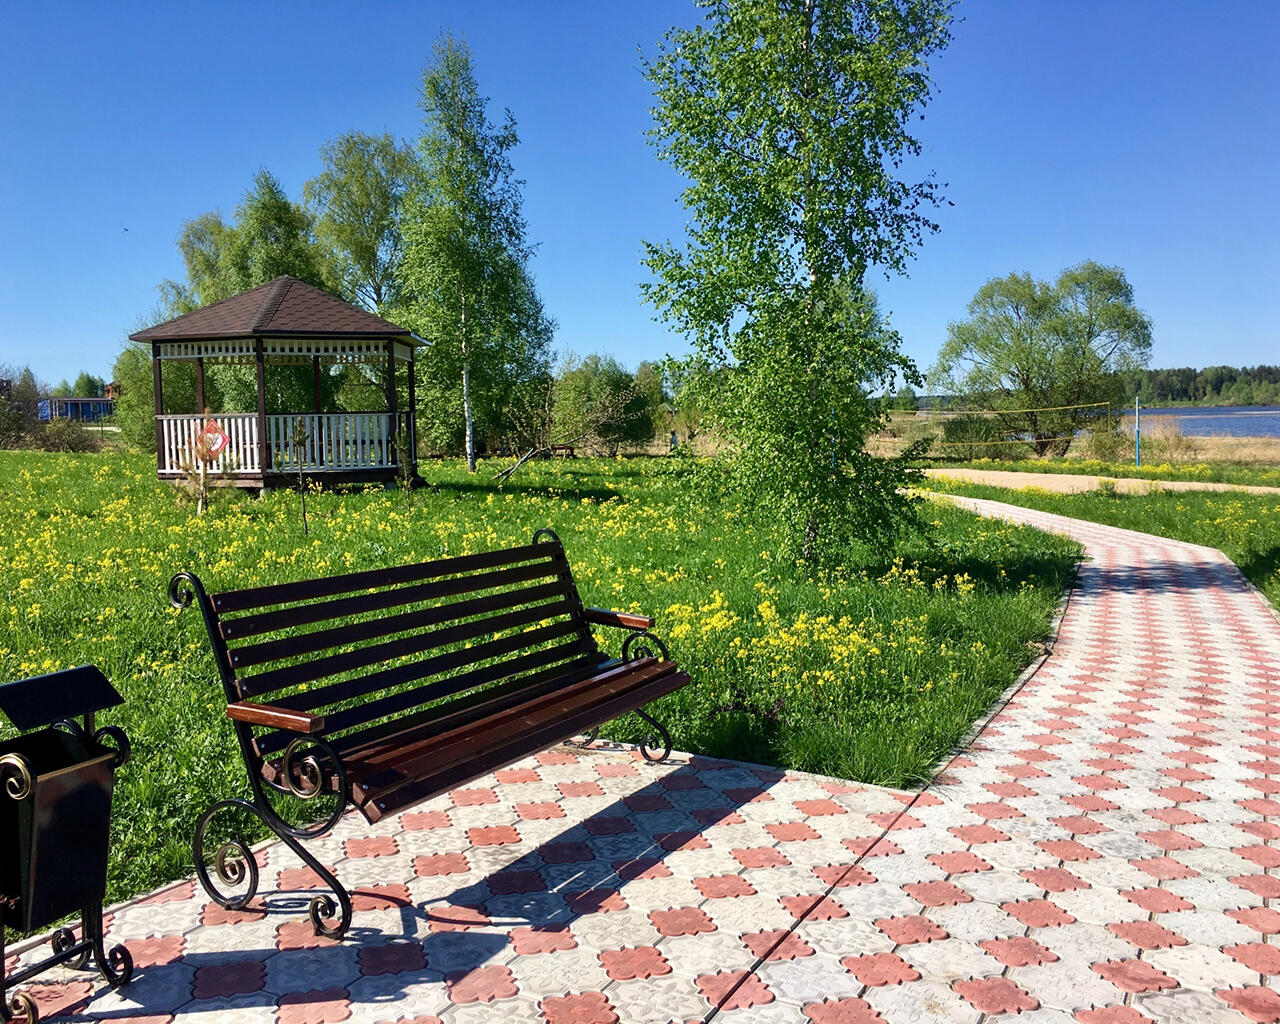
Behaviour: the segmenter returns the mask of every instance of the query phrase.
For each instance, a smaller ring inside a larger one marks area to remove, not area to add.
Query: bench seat
[[[225,800],[209,809],[196,828],[196,872],[211,897],[226,907],[246,906],[249,896],[226,896],[215,885],[202,858],[203,834],[212,815],[225,806],[248,808],[265,822],[335,891],[343,912],[336,929],[323,925],[333,906],[313,899],[312,918],[318,931],[333,935],[345,931],[350,919],[350,897],[333,876],[297,843],[328,832],[350,804],[372,823],[634,711],[656,727],[669,748],[664,728],[641,709],[691,682],[648,631],[655,621],[646,615],[584,607],[559,538],[544,529],[527,546],[208,595],[194,573],[179,573],[170,583],[170,599],[178,607],[199,603],[252,789],[253,801]],[[318,825],[304,829],[281,820],[267,796],[268,789],[310,799],[327,793],[334,808]],[[256,868],[235,862],[235,842],[220,849],[213,864],[221,882],[249,880],[250,896],[256,888]],[[624,631],[621,659],[600,649],[590,627],[600,625]]]

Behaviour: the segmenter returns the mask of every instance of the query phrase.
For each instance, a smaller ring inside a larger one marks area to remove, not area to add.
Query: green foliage
[[[595,354],[581,358],[569,353],[557,369],[552,389],[553,442],[561,444],[574,444],[604,455],[615,456],[624,444],[648,440],[652,435],[648,401],[637,389],[633,375],[612,356]]]
[[[658,431],[666,429],[670,414],[670,404],[661,368],[658,364],[643,360],[637,367],[634,380],[635,389],[643,397],[644,407],[642,415],[638,417],[633,429],[634,440],[641,442],[651,440]]]
[[[903,411],[914,412],[919,410],[919,401],[916,393],[909,383],[904,383],[896,391],[893,399],[892,408],[897,411]]]
[[[99,436],[88,429],[80,422],[65,417],[52,420],[35,433],[33,440],[34,446],[44,451],[66,453],[81,453],[98,451],[102,445]]]
[[[1134,446],[1132,438],[1119,428],[1117,424],[1094,426],[1086,439],[1084,446],[1090,458],[1108,462],[1115,462],[1127,451],[1131,454]]]
[[[71,396],[85,398],[95,398],[103,396],[105,388],[105,380],[83,371],[76,378],[74,383],[71,387]]]
[[[969,319],[949,324],[948,338],[930,375],[931,385],[979,408],[993,410],[1008,431],[1032,436],[1037,454],[1064,453],[1075,433],[1094,422],[1098,409],[1068,407],[1108,402],[1118,406],[1124,401],[1124,374],[1147,362],[1151,346],[1151,321],[1134,305],[1133,292],[1122,270],[1089,261],[1063,271],[1054,283],[1037,281],[1024,272],[986,282],[968,305]]]
[[[177,243],[187,271],[187,282],[164,281],[160,287],[163,305],[168,316],[177,316],[287,274],[321,288],[335,289],[334,273],[314,235],[312,217],[303,207],[289,200],[278,180],[266,168],[259,170],[235,211],[235,225],[227,225],[218,213],[206,213],[184,224]]]
[[[430,65],[424,70],[421,101],[425,130],[418,147],[419,172],[409,195],[403,263],[404,308],[398,319],[434,344],[429,357],[419,362],[420,436],[429,448],[457,451],[459,426],[470,469],[475,470],[478,434],[501,431],[504,410],[524,383],[545,377],[548,345],[554,325],[544,312],[527,264],[533,249],[526,240],[521,207],[522,182],[515,177],[508,153],[518,142],[514,118],[508,109],[500,126],[489,121],[486,98],[479,94],[468,46],[447,36],[436,42]]]
[[[1009,439],[1006,431],[1000,422],[988,416],[976,415],[961,415],[946,419],[943,423],[942,441],[938,448],[946,458],[969,460],[981,458],[994,459],[1019,458],[1028,454],[1025,446],[1006,443]]]
[[[50,397],[69,397],[71,394],[71,386],[68,381],[64,378],[49,391]]]
[[[949,4],[940,0],[878,0],[859,3],[807,2],[781,6],[770,0],[705,3],[706,21],[692,30],[672,29],[645,71],[656,98],[651,138],[660,153],[689,183],[682,196],[690,218],[686,245],[646,243],[646,264],[655,278],[643,291],[668,322],[692,339],[699,353],[687,378],[723,446],[721,468],[731,488],[754,497],[757,510],[786,525],[785,546],[809,557],[837,550],[851,536],[886,539],[908,518],[906,463],[870,459],[863,444],[882,419],[882,409],[866,395],[916,375],[861,284],[870,267],[899,272],[933,224],[924,213],[941,199],[933,177],[913,182],[898,177],[903,161],[921,152],[908,127],[931,95],[926,59],[949,42]]]
[[[8,399],[0,399],[0,448],[19,448],[27,446],[40,427],[38,408],[41,395],[44,389],[29,367],[24,365],[21,370],[0,365],[0,377],[11,382],[11,390]]]
[[[415,492],[412,509],[401,495],[384,490],[308,493],[309,538],[298,527],[298,495],[281,489],[253,501],[229,488],[203,517],[178,504],[146,456],[1,453],[0,594],[0,679],[15,679],[81,663],[97,663],[127,699],[99,720],[124,727],[134,742],[134,759],[117,781],[110,902],[190,873],[190,828],[209,802],[247,791],[205,631],[195,610],[174,614],[163,599],[167,580],[178,569],[194,568],[211,592],[430,559],[526,543],[535,528],[551,526],[563,537],[585,603],[655,614],[659,633],[695,684],[660,701],[656,711],[670,726],[677,749],[762,761],[897,786],[920,784],[1016,676],[1044,636],[1079,550],[1067,540],[944,507],[929,512],[937,521],[930,537],[911,536],[894,561],[873,550],[849,550],[841,566],[810,576],[776,557],[778,533],[746,522],[737,502],[706,501],[684,459],[553,460],[529,465],[516,484],[499,487],[486,472],[473,477],[459,461],[427,463],[431,486]],[[608,729],[618,739],[643,736],[641,723],[628,717]],[[620,632],[599,630],[600,641],[616,655]]]
[[[304,197],[315,216],[315,233],[337,272],[341,294],[382,315],[400,301],[400,264],[403,254],[402,216],[404,200],[417,166],[412,147],[398,144],[390,134],[376,136],[351,131],[325,143],[320,152],[324,170],[304,185]]]
[[[129,447],[152,453],[156,451],[154,388],[153,372],[150,345],[127,341],[112,367],[112,377],[122,388],[116,403],[115,423],[119,427],[121,440]],[[196,380],[194,364],[184,361],[163,361],[161,365],[164,412],[170,414],[189,414],[196,410]],[[208,373],[206,383],[206,400],[212,410],[231,411],[225,403],[220,381],[235,375]],[[243,371],[242,367],[225,367],[226,371]]]

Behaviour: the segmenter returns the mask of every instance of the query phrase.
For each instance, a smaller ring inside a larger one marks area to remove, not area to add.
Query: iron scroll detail
[[[664,642],[658,637],[647,631],[630,632],[622,644],[622,661],[630,662],[644,658],[656,657],[660,656],[662,660],[669,660],[669,652]]]
[[[94,733],[93,739],[99,746],[114,752],[115,756],[112,765],[113,769],[118,769],[128,763],[131,757],[131,743],[126,733],[120,727],[107,725],[100,728]]]
[[[669,652],[664,642],[658,637],[647,631],[636,631],[628,634],[622,645],[622,661],[627,663],[646,658],[660,657],[664,661],[669,660]],[[645,760],[655,764],[664,761],[671,755],[672,743],[670,735],[663,723],[642,709],[637,709],[636,714],[650,725],[656,732],[656,736],[640,742],[640,751]],[[661,754],[654,756],[653,750],[661,749]]]
[[[34,784],[34,776],[30,762],[24,757],[18,754],[10,753],[0,757],[0,779],[3,779],[5,792],[9,798],[15,801],[25,800],[31,794]]]

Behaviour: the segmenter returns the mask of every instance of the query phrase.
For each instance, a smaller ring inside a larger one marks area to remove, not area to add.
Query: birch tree
[[[488,388],[523,347],[536,346],[548,327],[539,303],[530,301],[531,281],[527,267],[531,252],[521,211],[523,182],[515,177],[509,154],[518,142],[515,119],[507,109],[497,125],[488,118],[488,99],[480,95],[468,46],[445,35],[435,44],[431,60],[424,72],[421,102],[425,129],[418,146],[418,183],[411,193],[405,228],[404,280],[406,320],[415,331],[435,344],[421,363],[425,402],[440,392],[433,384],[443,374],[457,382],[464,430],[464,446],[469,469],[476,470],[476,391]],[[528,310],[538,310],[531,323]]]
[[[870,398],[898,377],[919,380],[863,283],[868,271],[902,272],[924,236],[937,229],[930,212],[943,198],[931,173],[912,179],[906,168],[921,149],[911,127],[933,92],[926,61],[949,42],[949,0],[700,0],[703,24],[669,32],[644,70],[655,94],[651,139],[661,156],[689,182],[681,197],[689,218],[685,242],[647,243],[645,261],[654,278],[643,290],[664,318],[695,344],[695,392],[722,449],[717,464],[744,498],[781,525],[786,545],[807,559],[838,550],[850,539],[887,540],[911,516],[901,486],[908,476],[905,460],[874,460],[863,451],[866,438],[882,421],[881,403]]]

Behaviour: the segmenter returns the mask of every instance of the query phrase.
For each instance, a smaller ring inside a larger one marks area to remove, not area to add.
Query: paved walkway
[[[1121,477],[1117,478],[1071,473],[1041,473],[1005,470],[984,470],[956,467],[924,469],[927,477],[991,486],[1017,489],[1032,486],[1058,493],[1078,493],[1098,490],[1100,480],[1104,479],[1114,484],[1117,491],[1122,493],[1147,494],[1153,490],[1176,491],[1240,492],[1258,494],[1280,494],[1280,487],[1235,484],[1209,481],[1157,480]]]
[[[312,880],[280,846],[262,850],[263,876],[283,889],[247,912],[223,912],[186,881],[115,912],[109,934],[131,948],[140,971],[129,989],[109,994],[91,976],[71,974],[35,991],[43,1010],[64,1020],[414,1024],[508,1021],[640,1024],[693,1021],[853,1024],[1016,1019],[1038,1024],[1280,1021],[1280,785],[1280,623],[1230,563],[1215,551],[993,503],[965,502],[984,511],[1072,534],[1089,549],[1054,651],[966,752],[921,796],[693,757],[650,768],[628,750],[551,751],[368,831],[351,820],[318,847],[357,894],[356,923],[342,946],[312,937],[295,892]]]

